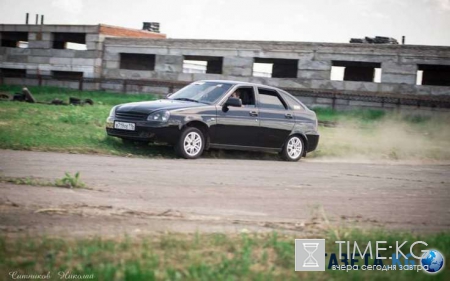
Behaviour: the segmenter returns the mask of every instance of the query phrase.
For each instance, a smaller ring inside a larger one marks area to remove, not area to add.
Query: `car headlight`
[[[111,110],[109,114],[109,117],[115,117],[115,111],[117,106],[114,106]]]
[[[149,121],[162,122],[166,122],[168,121],[170,116],[170,112],[168,111],[159,111],[154,113],[153,113],[148,116],[147,120]]]

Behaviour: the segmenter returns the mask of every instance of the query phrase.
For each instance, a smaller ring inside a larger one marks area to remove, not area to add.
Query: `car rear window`
[[[280,98],[277,92],[276,91],[258,88],[259,96],[259,107],[262,108],[273,109],[282,110],[286,110],[286,107],[284,103]]]
[[[298,100],[296,98],[284,93],[282,93],[282,95],[284,99],[287,103],[291,109],[296,110],[303,109],[305,108],[302,103]]]

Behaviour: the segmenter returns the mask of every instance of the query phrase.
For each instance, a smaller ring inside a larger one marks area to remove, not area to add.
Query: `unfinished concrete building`
[[[234,79],[268,84],[281,87],[360,91],[371,92],[392,92],[414,94],[450,94],[448,86],[450,79],[448,73],[450,65],[450,47],[399,45],[379,45],[279,42],[200,40],[169,39],[165,40],[108,38],[105,43],[103,78],[136,79],[156,79],[182,81],[193,81],[201,79]],[[183,73],[183,63],[187,60],[197,60],[206,62],[207,66],[204,73]],[[136,69],[124,68],[122,62],[133,56],[145,58],[149,63],[148,69]],[[270,77],[254,77],[254,66],[259,63],[271,65]],[[343,77],[333,79],[332,74],[335,68],[344,68]],[[381,80],[375,81],[377,69],[381,75]]]
[[[0,72],[1,82],[7,84],[30,85],[43,85],[76,88],[80,87],[79,81],[84,81],[82,89],[99,89],[99,83],[95,80],[101,78],[104,41],[106,37],[137,38],[165,38],[165,35],[148,31],[111,26],[102,24],[96,25],[8,25],[2,24],[0,28]]]
[[[189,82],[205,79],[241,80],[297,90],[303,101],[310,105],[344,108],[355,106],[388,107],[395,103],[388,99],[393,96],[415,97],[419,100],[427,97],[439,97],[445,100],[450,97],[450,47],[430,46],[349,44],[253,41],[197,40],[169,39],[165,40],[108,38],[105,42],[105,48],[102,77],[106,79],[129,80],[126,85],[118,83],[102,83],[101,88],[109,90],[132,92],[152,92],[167,93],[174,90],[164,83],[146,85],[136,81],[151,80]],[[334,93],[367,94],[374,97],[386,97],[386,100],[346,100],[342,94],[337,99]],[[203,61],[204,69],[203,73],[190,73],[182,66],[192,60]],[[140,58],[139,63],[146,61],[147,69],[141,69],[137,63],[131,65],[126,63],[133,56]],[[258,64],[266,65],[267,72],[259,76],[256,68]],[[309,91],[321,92],[321,95],[305,95]]]

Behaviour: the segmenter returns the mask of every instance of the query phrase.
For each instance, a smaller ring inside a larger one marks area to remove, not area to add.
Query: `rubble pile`
[[[395,45],[399,44],[397,40],[395,38],[387,37],[377,36],[373,38],[372,37],[358,38],[351,38],[350,43],[369,44],[395,44]]]

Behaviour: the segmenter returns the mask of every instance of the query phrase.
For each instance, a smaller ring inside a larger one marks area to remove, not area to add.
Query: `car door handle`
[[[285,118],[290,119],[294,118],[293,117],[293,115],[289,113],[287,113],[286,115],[285,113]]]
[[[255,111],[250,111],[249,114],[251,116],[258,116],[258,113]]]

